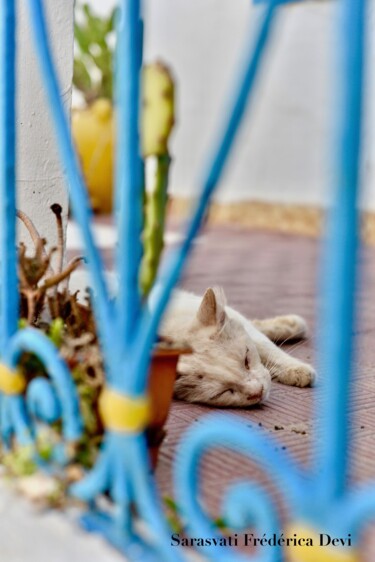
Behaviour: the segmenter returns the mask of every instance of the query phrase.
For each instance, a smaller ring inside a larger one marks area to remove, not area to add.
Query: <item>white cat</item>
[[[195,350],[192,355],[181,356],[178,366],[178,376],[175,386],[175,397],[192,402],[196,402],[223,407],[245,407],[265,401],[269,395],[271,384],[271,379],[287,385],[303,387],[312,385],[316,377],[313,367],[287,354],[273,343],[305,338],[307,334],[306,322],[300,316],[288,315],[265,320],[249,320],[233,309],[227,306],[223,290],[218,288],[209,288],[202,297],[180,290],[175,290],[162,324],[159,330],[159,334],[173,340],[184,340]],[[69,285],[71,293],[80,290],[83,296],[89,283],[89,277],[85,271],[76,271],[71,277]],[[107,280],[112,295],[117,295],[117,280],[114,273],[107,273]],[[152,308],[160,288],[156,284],[150,296],[149,305]]]
[[[243,407],[262,402],[268,398],[271,385],[271,379],[287,385],[303,387],[313,384],[316,376],[313,367],[289,355],[276,346],[273,341],[283,342],[289,339],[304,338],[307,333],[306,323],[301,317],[294,315],[287,315],[261,321],[249,321],[238,312],[227,306],[223,289],[209,288],[202,297],[179,290],[175,292],[159,332],[161,336],[178,340],[184,340],[193,348],[194,354],[182,356],[178,364],[178,376],[175,386],[175,394],[179,399],[223,407]]]

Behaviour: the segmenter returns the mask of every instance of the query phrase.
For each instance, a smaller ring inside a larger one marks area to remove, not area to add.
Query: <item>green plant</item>
[[[29,476],[33,474],[37,471],[37,465],[35,461],[35,451],[33,447],[29,446],[15,448],[8,452],[3,453],[1,456],[1,462],[10,476],[20,477],[23,476]]]
[[[147,297],[155,281],[163,249],[169,174],[171,159],[169,154],[168,143],[175,121],[175,90],[174,81],[168,68],[160,62],[144,65],[142,72],[142,109],[140,121],[141,150],[143,158],[147,164],[145,177],[146,181],[144,199],[143,257],[140,270],[140,284],[142,295]],[[115,24],[116,10],[112,11],[108,17],[101,17],[95,14],[87,3],[77,4],[76,13],[75,36],[77,46],[74,64],[74,85],[82,93],[87,104],[92,106],[86,111],[86,120],[83,119],[83,111],[73,119],[73,131],[90,192],[93,198],[103,202],[97,207],[104,210],[109,193],[110,207],[112,199],[111,190],[106,187],[107,170],[102,178],[102,165],[99,165],[97,144],[92,140],[92,134],[83,134],[82,127],[87,131],[90,126],[94,132],[93,124],[97,122],[94,101],[103,98],[112,100],[113,88],[113,61],[114,55],[110,39]],[[106,121],[112,137],[111,125],[113,118],[112,111]],[[152,173],[147,173],[151,168],[148,163],[153,160]]]
[[[168,182],[171,159],[169,155],[168,144],[169,138],[175,122],[175,94],[174,81],[168,68],[159,62],[145,67],[143,71],[143,109],[141,123],[142,150],[144,158],[151,158],[152,167],[152,174],[146,173],[146,189],[144,209],[144,224],[143,239],[144,251],[140,275],[140,283],[143,296],[147,296],[151,289],[156,277],[164,244],[165,219],[166,215]]]
[[[113,87],[113,49],[110,45],[110,36],[114,29],[114,25],[116,13],[116,9],[113,10],[108,17],[101,17],[95,14],[87,3],[78,3],[76,9],[75,35],[76,45],[76,51],[74,61],[74,71],[73,82],[75,87],[82,93],[87,104],[99,98],[107,98],[112,99]]]

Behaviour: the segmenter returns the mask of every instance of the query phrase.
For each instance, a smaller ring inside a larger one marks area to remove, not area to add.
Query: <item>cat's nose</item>
[[[263,397],[264,388],[262,384],[255,390],[254,388],[254,390],[251,394],[247,394],[246,398],[250,403],[250,401],[254,403],[255,402],[259,402]]]
[[[257,391],[247,395],[246,397],[247,401],[252,402],[256,401],[259,402],[266,398],[267,396],[267,392],[263,384],[261,382],[259,385],[259,391],[257,388]]]

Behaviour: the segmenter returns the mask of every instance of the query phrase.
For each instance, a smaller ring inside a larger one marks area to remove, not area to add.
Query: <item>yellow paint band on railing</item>
[[[320,536],[314,529],[296,524],[290,526],[285,533],[286,536],[292,536],[295,534],[300,537],[307,537],[312,538],[313,546],[302,545],[290,546],[285,547],[285,553],[287,562],[360,562],[360,557],[358,551],[355,547],[351,546],[342,547],[338,546],[320,546]]]
[[[0,364],[0,392],[7,395],[18,395],[22,393],[26,387],[26,379],[20,371],[12,370],[7,366],[3,364]]]
[[[144,430],[147,426],[150,420],[150,403],[148,397],[142,397],[134,398],[120,393],[112,389],[107,388],[102,391],[99,400],[99,410],[102,421],[106,429],[112,431],[130,433],[138,433]]]

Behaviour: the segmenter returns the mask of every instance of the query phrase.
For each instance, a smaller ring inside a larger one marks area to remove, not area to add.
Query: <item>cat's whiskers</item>
[[[265,365],[266,368],[269,372],[272,379],[280,373],[280,367],[277,363],[276,361],[270,361],[268,360]]]
[[[303,341],[299,341],[297,342],[291,346],[287,348],[288,355],[289,354],[297,349],[303,345],[304,345],[305,342]],[[284,344],[279,344],[282,345]]]

